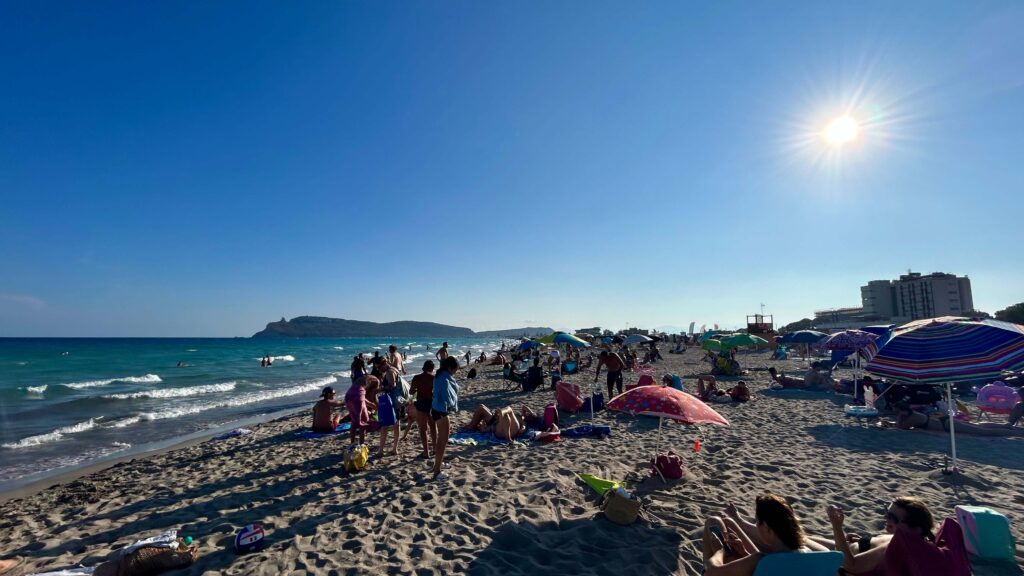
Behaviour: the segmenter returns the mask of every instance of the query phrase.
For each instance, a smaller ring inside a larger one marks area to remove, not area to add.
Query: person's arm
[[[762,555],[760,552],[746,556],[740,559],[734,560],[728,563],[724,563],[724,552],[720,550],[709,559],[707,569],[704,573],[707,576],[752,576]]]
[[[885,553],[886,546],[877,546],[866,551],[861,551],[855,555],[850,546],[849,540],[845,532],[843,525],[845,515],[842,509],[834,505],[828,507],[827,511],[833,530],[834,543],[836,550],[842,552],[844,556],[842,567],[846,571],[854,573],[862,573],[874,569],[883,560]]]
[[[601,369],[603,362],[599,361],[598,360],[594,379],[594,382],[597,382],[601,371]]]

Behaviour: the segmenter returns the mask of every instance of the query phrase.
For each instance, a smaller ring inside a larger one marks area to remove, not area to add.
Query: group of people
[[[273,357],[268,354],[261,358],[261,367],[268,367],[272,366],[273,362]],[[181,364],[179,361],[179,365]]]
[[[711,517],[706,520],[703,535],[703,554],[706,576],[752,576],[761,559],[770,554],[834,550],[843,553],[841,569],[847,574],[870,575],[899,574],[928,574],[936,576],[965,576],[970,573],[968,566],[961,566],[939,552],[940,547],[957,544],[937,540],[935,518],[924,502],[916,497],[900,496],[891,501],[885,513],[885,534],[864,537],[845,533],[845,511],[837,506],[828,506],[826,512],[833,533],[831,538],[809,536],[805,532],[799,519],[784,498],[774,494],[766,493],[756,497],[753,522],[743,519],[735,506],[728,506],[725,517]]]

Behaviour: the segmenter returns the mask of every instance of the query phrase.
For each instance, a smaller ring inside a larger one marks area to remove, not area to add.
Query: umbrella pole
[[[662,437],[662,427],[663,417],[659,416],[658,439],[656,445],[656,456],[660,450],[660,445]]]
[[[954,426],[956,412],[955,407],[956,406],[952,398],[951,388],[951,384],[947,382],[946,384],[947,396],[947,407],[951,446],[953,471],[954,474],[958,472],[955,437]]]

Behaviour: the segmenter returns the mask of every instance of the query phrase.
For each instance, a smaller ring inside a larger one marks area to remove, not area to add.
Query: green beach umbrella
[[[725,346],[732,348],[741,346],[760,345],[768,344],[768,341],[760,337],[744,333],[740,333],[723,339],[722,341]]]
[[[566,344],[573,347],[583,348],[590,347],[590,344],[580,338],[564,332],[554,332],[547,336],[537,339],[537,342],[545,344]]]

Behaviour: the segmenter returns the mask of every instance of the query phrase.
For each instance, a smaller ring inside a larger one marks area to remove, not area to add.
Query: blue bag
[[[378,421],[381,427],[395,425],[397,421],[395,412],[391,397],[387,394],[381,394],[378,398]]]

